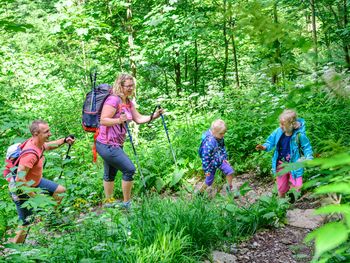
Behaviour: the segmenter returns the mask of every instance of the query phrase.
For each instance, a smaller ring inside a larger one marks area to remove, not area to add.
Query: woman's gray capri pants
[[[96,140],[96,149],[97,151],[104,161],[104,175],[103,180],[109,182],[114,181],[116,174],[119,169],[122,173],[122,179],[125,181],[133,181],[133,176],[135,173],[136,169],[133,163],[125,153],[121,147],[109,145],[104,144]]]

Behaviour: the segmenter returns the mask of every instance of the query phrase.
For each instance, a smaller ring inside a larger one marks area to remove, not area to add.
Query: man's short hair
[[[39,125],[42,124],[46,125],[49,124],[45,121],[40,119],[38,120],[34,120],[30,126],[29,129],[31,133],[33,136],[37,135],[37,134],[39,131]]]

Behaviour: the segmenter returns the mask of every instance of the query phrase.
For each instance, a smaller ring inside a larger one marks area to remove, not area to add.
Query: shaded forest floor
[[[285,224],[279,228],[273,229],[267,229],[259,231],[251,238],[238,244],[226,244],[225,252],[221,251],[214,251],[212,255],[211,262],[222,263],[226,262],[259,263],[280,263],[310,262],[313,255],[313,246],[304,244],[304,237],[316,227],[323,223],[324,218],[313,215],[313,209],[320,206],[320,202],[306,193],[289,208]],[[263,181],[252,174],[244,174],[234,177],[234,184],[237,188],[247,182],[252,190],[247,193],[244,198],[240,198],[237,202],[243,205],[253,202],[263,195],[271,195],[275,183]],[[225,194],[222,189],[220,194]]]

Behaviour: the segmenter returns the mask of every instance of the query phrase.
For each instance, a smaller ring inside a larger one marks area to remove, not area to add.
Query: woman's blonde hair
[[[297,120],[297,114],[294,110],[288,109],[286,109],[280,114],[279,119],[280,121],[284,121],[287,126],[290,130],[291,132],[293,129],[297,129],[300,127],[300,123]]]
[[[214,120],[211,125],[211,130],[216,130],[221,132],[225,132],[227,131],[227,127],[226,124],[223,120],[219,119],[215,120]]]
[[[136,86],[136,81],[134,77],[128,74],[124,73],[121,73],[116,79],[113,85],[113,93],[116,95],[120,96],[124,96],[124,94],[122,88],[127,80],[131,80],[133,83],[134,87],[132,96],[134,96],[134,94]]]

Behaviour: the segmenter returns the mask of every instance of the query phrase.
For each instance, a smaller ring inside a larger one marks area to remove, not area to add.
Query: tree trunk
[[[236,87],[239,88],[240,86],[239,76],[238,67],[238,62],[236,45],[235,40],[234,32],[235,22],[232,16],[233,15],[230,15],[230,19],[231,35],[230,33],[232,47],[233,53],[234,71],[235,71]],[[229,8],[232,9],[232,7],[230,4]]]
[[[83,57],[84,70],[86,78],[87,84],[88,82],[88,72],[86,60],[86,56],[85,45],[84,41],[81,41],[81,42]]]
[[[179,96],[181,91],[181,66],[179,62],[178,61],[179,55],[179,51],[175,51],[175,54],[176,58],[174,58],[174,62],[175,78],[176,91],[176,95]]]
[[[195,45],[195,50],[194,65],[195,63],[194,68],[194,88],[197,92],[198,90],[198,80],[199,72],[198,55],[198,44],[196,38],[194,43]]]
[[[228,55],[229,43],[227,35],[227,21],[226,17],[227,15],[227,11],[226,0],[223,0],[223,12],[224,16],[223,27],[224,45],[224,49],[225,55],[224,59],[223,72],[222,83],[222,87],[225,88],[226,84],[227,73],[228,61]]]
[[[185,67],[184,80],[187,81],[188,75],[188,55],[186,51],[185,56]]]
[[[132,0],[128,0],[127,3],[128,3],[127,12],[127,24],[128,38],[128,42],[130,50],[130,58],[129,58],[132,74],[136,79],[137,72],[136,63],[134,59],[134,51],[135,53],[134,44],[134,38],[133,36],[134,32],[131,21],[132,19]],[[136,95],[136,89],[135,91],[135,97]]]
[[[344,20],[344,28],[345,30],[348,26],[348,13],[347,0],[343,0],[343,7],[344,17],[343,22]],[[345,61],[347,63],[347,67],[349,71],[350,69],[350,57],[349,53],[350,45],[348,44],[344,41],[344,45]]]
[[[137,77],[136,63],[134,59],[134,51],[135,53],[134,44],[134,36],[133,38],[134,31],[133,29],[131,19],[132,21],[132,0],[127,0],[128,6],[127,5],[126,23],[128,34],[128,42],[130,51],[130,55],[129,59],[130,63],[131,71],[132,76],[135,78]],[[139,125],[130,124],[130,128],[131,126],[131,131],[134,135],[134,144],[138,144]],[[137,94],[137,87],[136,85],[134,89],[135,102],[136,104]]]
[[[233,51],[234,67],[236,83],[237,88],[241,87],[240,86],[239,74],[238,67],[238,63],[237,52],[235,42],[234,34],[232,32],[231,39]]]
[[[311,9],[312,27],[312,31],[313,41],[315,57],[315,70],[317,70],[318,62],[318,52],[317,35],[316,21],[315,8],[315,2],[314,0],[310,0]]]
[[[348,22],[347,13],[347,1],[345,0],[343,0],[343,11],[344,13],[342,22],[340,20],[337,14],[333,8],[332,5],[329,5],[328,7],[332,13],[336,21],[339,30],[340,29],[345,29]],[[344,53],[344,58],[346,65],[347,68],[350,69],[350,64],[349,47],[344,36],[340,35],[339,37],[341,40]],[[338,5],[338,11],[340,16],[340,8]],[[344,25],[342,25],[342,23],[343,22]]]
[[[273,45],[275,52],[273,59],[273,63],[276,65],[277,64],[281,64],[281,56],[280,43],[278,39],[276,39],[273,44]],[[274,22],[276,24],[278,24],[278,19],[277,6],[277,2],[275,2],[273,6],[273,10]],[[272,73],[272,82],[273,84],[277,84],[278,82],[278,73],[274,68],[274,70]]]
[[[167,96],[169,96],[168,80],[168,78],[166,70],[163,69],[165,82],[165,91]]]

